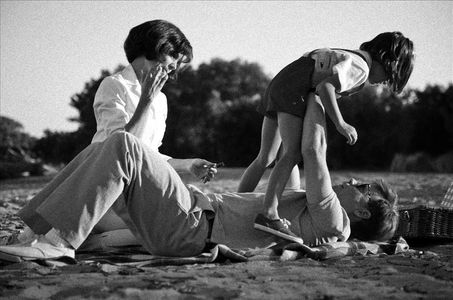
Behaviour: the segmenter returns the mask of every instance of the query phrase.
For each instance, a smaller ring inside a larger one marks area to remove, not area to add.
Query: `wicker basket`
[[[453,240],[453,209],[442,207],[435,207],[423,205],[419,205],[421,206],[402,208],[399,209],[400,217],[399,224],[395,234],[395,236],[402,236],[410,239],[414,238],[421,239],[432,239]]]

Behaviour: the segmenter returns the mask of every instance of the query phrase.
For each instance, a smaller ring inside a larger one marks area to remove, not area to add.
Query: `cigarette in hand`
[[[214,168],[223,167],[224,165],[224,163],[222,162],[218,162],[220,163],[216,163],[210,166],[208,165],[203,165],[204,168]],[[206,175],[205,175],[201,178],[203,183],[205,183],[209,181],[210,181],[211,178],[210,178],[207,173]]]

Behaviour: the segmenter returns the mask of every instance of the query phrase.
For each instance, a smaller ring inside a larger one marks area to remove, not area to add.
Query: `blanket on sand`
[[[135,245],[108,247],[102,249],[77,251],[75,260],[67,257],[54,260],[37,261],[38,263],[48,266],[61,266],[80,263],[87,264],[95,264],[136,267],[138,268],[171,265],[197,264],[231,262],[264,261],[289,261],[304,258],[309,258],[319,260],[323,260],[358,255],[364,256],[369,255],[378,255],[385,254],[389,255],[401,253],[410,250],[406,241],[400,237],[384,243],[374,243],[358,241],[352,241],[324,244],[317,247],[311,247],[294,243],[283,242],[271,245],[265,248],[245,249],[233,249],[225,245],[219,244],[213,245],[205,252],[197,256],[189,257],[170,257],[151,255],[143,247]]]
[[[371,243],[359,241],[338,242],[334,243],[324,244],[317,247],[309,247],[295,243],[289,243],[283,242],[266,248],[246,249],[232,249],[225,245],[220,244],[214,245],[209,251],[193,257],[167,257],[150,255],[141,246],[134,249],[130,247],[117,248],[96,253],[91,252],[79,253],[76,258],[79,260],[109,263],[120,265],[132,265],[140,267],[166,265],[177,265],[199,263],[209,263],[230,261],[233,262],[241,262],[261,260],[270,260],[287,261],[300,259],[305,257],[320,260],[336,258],[347,256],[360,255],[395,254],[407,251],[410,248],[403,238],[398,238],[386,243]]]

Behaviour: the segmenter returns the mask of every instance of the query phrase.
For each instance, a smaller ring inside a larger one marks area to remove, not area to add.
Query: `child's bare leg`
[[[300,173],[300,171],[298,165],[296,165],[292,170],[290,176],[286,185],[285,189],[292,190],[297,190],[301,188]],[[279,160],[282,154],[282,151],[281,146],[280,148],[277,155],[277,161]]]
[[[282,156],[277,162],[271,173],[269,180],[264,202],[264,215],[271,219],[279,219],[277,206],[289,177],[293,169],[301,159],[301,153],[300,149],[301,145],[302,125],[302,119],[296,116],[290,114],[279,112],[278,115],[278,126],[283,146]]]
[[[262,126],[260,150],[258,155],[245,171],[241,178],[240,183],[238,188],[238,192],[253,192],[263,175],[266,169],[275,159],[281,143],[277,120],[268,117],[264,117]]]

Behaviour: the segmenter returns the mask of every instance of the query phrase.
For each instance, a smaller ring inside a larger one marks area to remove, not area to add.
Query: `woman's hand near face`
[[[147,121],[150,117],[149,110],[150,105],[158,95],[165,83],[168,78],[167,74],[160,65],[151,68],[147,73],[143,73],[140,79],[141,85],[141,91],[142,93],[139,102],[133,115],[130,120],[125,126],[125,130],[133,134],[139,138],[143,138],[146,131]]]
[[[150,69],[147,73],[142,75],[141,82],[141,99],[147,102],[152,102],[159,93],[168,79],[168,74],[159,64],[155,67]]]

